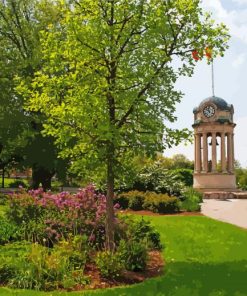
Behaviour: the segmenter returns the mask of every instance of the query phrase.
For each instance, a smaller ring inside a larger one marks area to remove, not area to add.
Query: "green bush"
[[[119,195],[118,199],[116,199],[116,202],[118,202],[121,208],[125,209],[128,208],[136,211],[144,209],[143,208],[143,203],[145,198],[145,194],[146,193],[135,190],[133,191],[131,191],[123,193]]]
[[[147,192],[145,198],[145,200],[143,206],[144,209],[149,210],[155,213],[163,213],[161,214],[170,213],[174,213],[179,212],[179,201],[177,197],[171,197],[166,194],[158,194],[151,192]]]
[[[175,213],[179,211],[179,199],[176,197],[170,196],[167,194],[160,194],[153,192],[141,192],[136,190],[134,191],[130,191],[119,195],[119,198],[116,199],[115,202],[118,202],[121,208],[126,208],[126,204],[131,209],[136,211],[146,209],[144,210],[149,210],[155,213]]]
[[[7,204],[9,199],[8,194],[0,193],[0,205],[6,205]]]
[[[63,241],[52,249],[42,246],[37,243],[33,244],[27,244],[26,242],[10,244],[0,248],[1,255],[0,258],[0,283],[16,288],[43,290],[49,290],[61,288],[70,288],[74,286],[88,283],[88,279],[84,274],[84,269],[87,257],[87,254],[85,250],[85,238],[77,236],[70,241]]]
[[[156,230],[151,224],[150,221],[149,221],[142,219],[141,220],[137,219],[132,219],[131,217],[127,216],[128,217],[123,217],[122,220],[127,226],[127,228],[122,236],[122,238],[126,241],[132,241],[134,240],[138,242],[145,240],[147,244],[148,249],[154,249],[161,250],[163,246],[162,245],[160,239],[160,235]]]
[[[20,229],[15,225],[9,221],[4,218],[0,218],[0,245],[1,245],[5,244],[11,241],[15,241],[20,238]]]
[[[124,264],[123,259],[119,254],[118,252],[114,253],[113,253],[109,251],[101,251],[103,252],[98,252],[96,258],[96,264],[99,269],[101,276],[105,277],[106,278],[114,278],[120,276],[121,272],[124,268]]]
[[[9,184],[9,188],[18,188],[20,187],[27,188],[27,185],[24,181],[20,180],[16,180],[10,183]]]
[[[184,168],[179,168],[177,169],[169,170],[170,173],[175,175],[177,181],[181,181],[185,186],[192,186],[193,184],[193,171],[192,169]]]
[[[123,259],[124,265],[127,270],[134,271],[141,271],[145,270],[147,262],[148,256],[147,240],[142,240],[138,241],[134,239],[132,240],[127,240],[129,241],[122,240],[121,239],[120,244],[118,249],[119,257]]]
[[[202,201],[202,194],[191,187],[188,187],[183,193],[182,200],[180,204],[180,209],[183,210],[190,212],[196,211],[200,211],[201,207],[200,204]]]

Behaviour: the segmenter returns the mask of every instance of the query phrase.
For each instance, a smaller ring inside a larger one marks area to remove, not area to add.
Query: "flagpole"
[[[213,58],[212,60],[211,67],[212,81],[212,90],[213,98],[215,96],[215,92],[214,79],[214,69]]]

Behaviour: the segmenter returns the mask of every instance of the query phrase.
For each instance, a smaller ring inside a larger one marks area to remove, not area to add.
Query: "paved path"
[[[204,215],[221,221],[226,222],[242,227],[247,228],[247,199],[243,200],[237,199],[222,200],[208,199],[204,199],[204,202],[202,203],[202,207],[201,211]]]

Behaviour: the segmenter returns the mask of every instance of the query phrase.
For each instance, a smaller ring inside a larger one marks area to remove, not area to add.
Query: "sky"
[[[243,167],[247,167],[247,0],[202,0],[202,6],[205,11],[212,12],[213,17],[216,21],[225,23],[229,29],[231,37],[229,44],[229,49],[226,50],[224,57],[216,58],[214,62],[215,88],[215,96],[222,98],[234,106],[234,121],[237,125],[235,128],[235,159],[238,160]],[[178,119],[173,128],[187,128],[192,129],[193,119],[193,108],[199,105],[202,100],[212,95],[211,78],[211,66],[207,65],[206,61],[199,61],[196,66],[193,76],[189,78],[185,77],[179,78],[177,84],[177,88],[183,92],[184,96],[181,102],[177,106],[176,115]],[[185,155],[193,161],[194,155],[193,145],[187,145],[181,144],[178,146],[164,151],[164,155],[170,157],[175,154],[180,153]]]

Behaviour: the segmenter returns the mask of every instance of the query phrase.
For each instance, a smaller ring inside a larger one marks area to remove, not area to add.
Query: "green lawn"
[[[154,279],[148,280],[146,282],[128,287],[82,292],[42,292],[14,290],[4,288],[0,288],[0,296],[10,295],[37,296],[41,295],[52,296],[59,295],[66,296],[83,295],[90,296],[98,295],[121,296],[133,295],[134,296],[143,295],[158,296],[164,295],[171,296],[196,296],[218,295],[241,296],[247,295],[247,231],[231,225],[216,221],[210,219],[202,216],[156,216],[150,218],[160,231],[162,236],[162,242],[166,245],[163,253],[166,264],[163,276]]]

